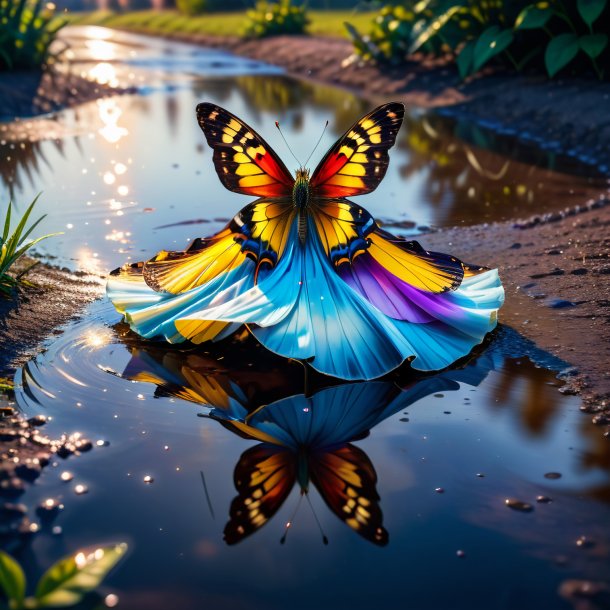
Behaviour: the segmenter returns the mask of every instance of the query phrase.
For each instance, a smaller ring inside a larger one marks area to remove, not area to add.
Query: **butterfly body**
[[[240,211],[224,230],[209,238],[196,240],[184,252],[161,252],[138,267],[127,265],[113,273],[108,285],[109,296],[134,330],[146,337],[162,336],[172,343],[189,340],[196,344],[225,337],[244,323],[269,350],[289,358],[305,360],[322,373],[346,379],[371,379],[387,373],[412,356],[415,369],[440,370],[468,353],[495,325],[504,293],[496,271],[467,266],[451,255],[427,251],[415,241],[407,241],[382,230],[368,212],[347,198],[373,192],[383,179],[389,165],[389,150],[394,144],[405,113],[403,103],[391,102],[374,109],[349,128],[326,153],[313,172],[301,166],[293,175],[262,137],[239,118],[214,103],[200,103],[196,109],[198,122],[212,151],[216,173],[227,190],[258,198]]]

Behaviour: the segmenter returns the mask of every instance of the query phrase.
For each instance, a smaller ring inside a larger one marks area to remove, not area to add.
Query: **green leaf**
[[[85,549],[56,563],[43,575],[37,587],[35,596],[40,607],[74,605],[80,601],[84,595],[96,589],[107,574],[127,551],[127,544],[121,543],[102,547]]]
[[[488,28],[484,31],[476,42],[474,49],[473,72],[477,72],[486,63],[493,57],[506,49],[510,45],[514,38],[513,32],[509,29],[502,30],[495,25]]]
[[[461,8],[461,6],[452,6],[445,12],[431,22],[417,37],[410,47],[407,53],[412,54],[418,50],[438,33]]]
[[[549,76],[552,77],[575,58],[579,50],[579,39],[574,33],[566,33],[558,36],[550,41],[545,52],[545,63]]]
[[[544,27],[553,14],[553,10],[549,7],[547,3],[540,2],[540,3],[529,5],[522,10],[515,21],[514,28],[517,30],[536,29]]]
[[[607,0],[577,0],[577,8],[582,18],[590,28],[592,25],[601,14],[606,6]]]
[[[605,34],[592,34],[588,35],[582,36],[579,39],[580,48],[592,59],[597,58],[602,52],[608,44],[608,36]]]
[[[11,603],[11,607],[22,608],[26,589],[26,581],[24,573],[21,567],[13,558],[3,551],[0,551],[0,586]]]
[[[459,54],[456,59],[456,61],[461,78],[464,79],[471,74],[471,70],[473,62],[474,55],[475,41],[471,40],[462,48]]]

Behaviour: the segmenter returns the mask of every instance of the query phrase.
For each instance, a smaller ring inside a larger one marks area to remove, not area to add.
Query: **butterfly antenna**
[[[305,494],[307,498],[307,501],[314,516],[316,522],[318,526],[322,539],[324,545],[328,545],[328,539],[323,530],[317,515],[314,509],[308,494]]]
[[[209,495],[207,486],[204,474],[204,473],[201,469],[200,473],[204,491],[210,512],[213,519],[214,520],[215,520],[215,516],[210,496]]]
[[[285,137],[281,129],[280,125],[278,121],[275,121],[275,125],[279,132],[290,153],[297,162],[299,165],[299,167],[303,167],[303,166],[296,156],[292,150]]]
[[[280,540],[280,544],[285,544],[288,532],[288,531],[292,526],[294,519],[299,508],[302,500],[303,494],[300,494],[300,496],[296,506],[289,520],[285,526],[285,531],[283,535]]]
[[[304,165],[304,167],[308,163],[321,141],[328,126],[329,122],[328,120],[327,120],[323,130],[314,148],[307,159]]]

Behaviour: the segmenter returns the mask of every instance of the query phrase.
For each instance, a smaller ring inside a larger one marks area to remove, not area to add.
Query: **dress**
[[[375,379],[410,359],[413,368],[426,371],[442,369],[469,353],[495,327],[504,292],[497,271],[462,263],[451,255],[426,251],[418,242],[400,239],[378,227],[370,213],[347,198],[372,191],[382,179],[389,161],[388,150],[393,144],[404,114],[404,107],[396,102],[380,106],[354,124],[328,152],[312,175],[301,167],[294,178],[260,136],[231,113],[210,103],[197,106],[198,120],[214,153],[215,167],[220,178],[230,190],[259,197],[240,211],[223,231],[209,238],[197,239],[184,252],[161,252],[147,262],[124,266],[112,273],[107,285],[107,295],[135,332],[146,338],[163,338],[173,344],[187,340],[195,343],[223,339],[244,324],[266,348],[287,358],[305,361],[322,373],[347,380]]]

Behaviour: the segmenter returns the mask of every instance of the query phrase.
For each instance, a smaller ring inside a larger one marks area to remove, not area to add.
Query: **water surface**
[[[51,435],[76,429],[99,443],[91,452],[67,463],[58,458],[23,498],[31,507],[51,496],[62,501],[66,509],[16,552],[32,580],[61,555],[94,543],[123,540],[131,544],[129,556],[108,582],[127,609],[206,608],[391,608],[438,609],[571,608],[557,590],[567,579],[608,579],[610,464],[608,444],[579,411],[580,399],[561,394],[556,372],[564,366],[504,328],[466,361],[439,375],[417,376],[406,367],[376,382],[340,384],[272,355],[243,335],[198,349],[140,341],[130,333],[107,302],[100,301],[46,346],[46,350],[18,373],[17,405],[28,415],[46,414]],[[219,183],[193,111],[205,99],[227,107],[257,129],[293,168],[272,122],[279,119],[297,157],[307,157],[326,120],[330,123],[315,158],[372,105],[338,89],[296,81],[271,67],[221,52],[100,29],[70,28],[65,33],[71,44],[71,68],[103,83],[135,87],[133,94],[112,97],[52,115],[0,125],[0,182],[3,207],[11,195],[21,208],[42,189],[39,212],[48,214],[44,231],[65,231],[44,246],[68,267],[102,272],[127,260],[147,258],[162,248],[183,248],[191,239],[217,231],[249,199],[227,192]],[[382,186],[361,202],[397,233],[418,233],[423,225],[445,226],[507,219],[582,202],[607,186],[591,168],[475,127],[409,109]],[[269,492],[257,492],[256,470],[270,462],[281,474]],[[61,482],[60,473],[68,468],[76,477],[69,483]],[[77,483],[89,486],[84,496],[73,492]],[[63,527],[61,535],[52,534],[52,524]]]

